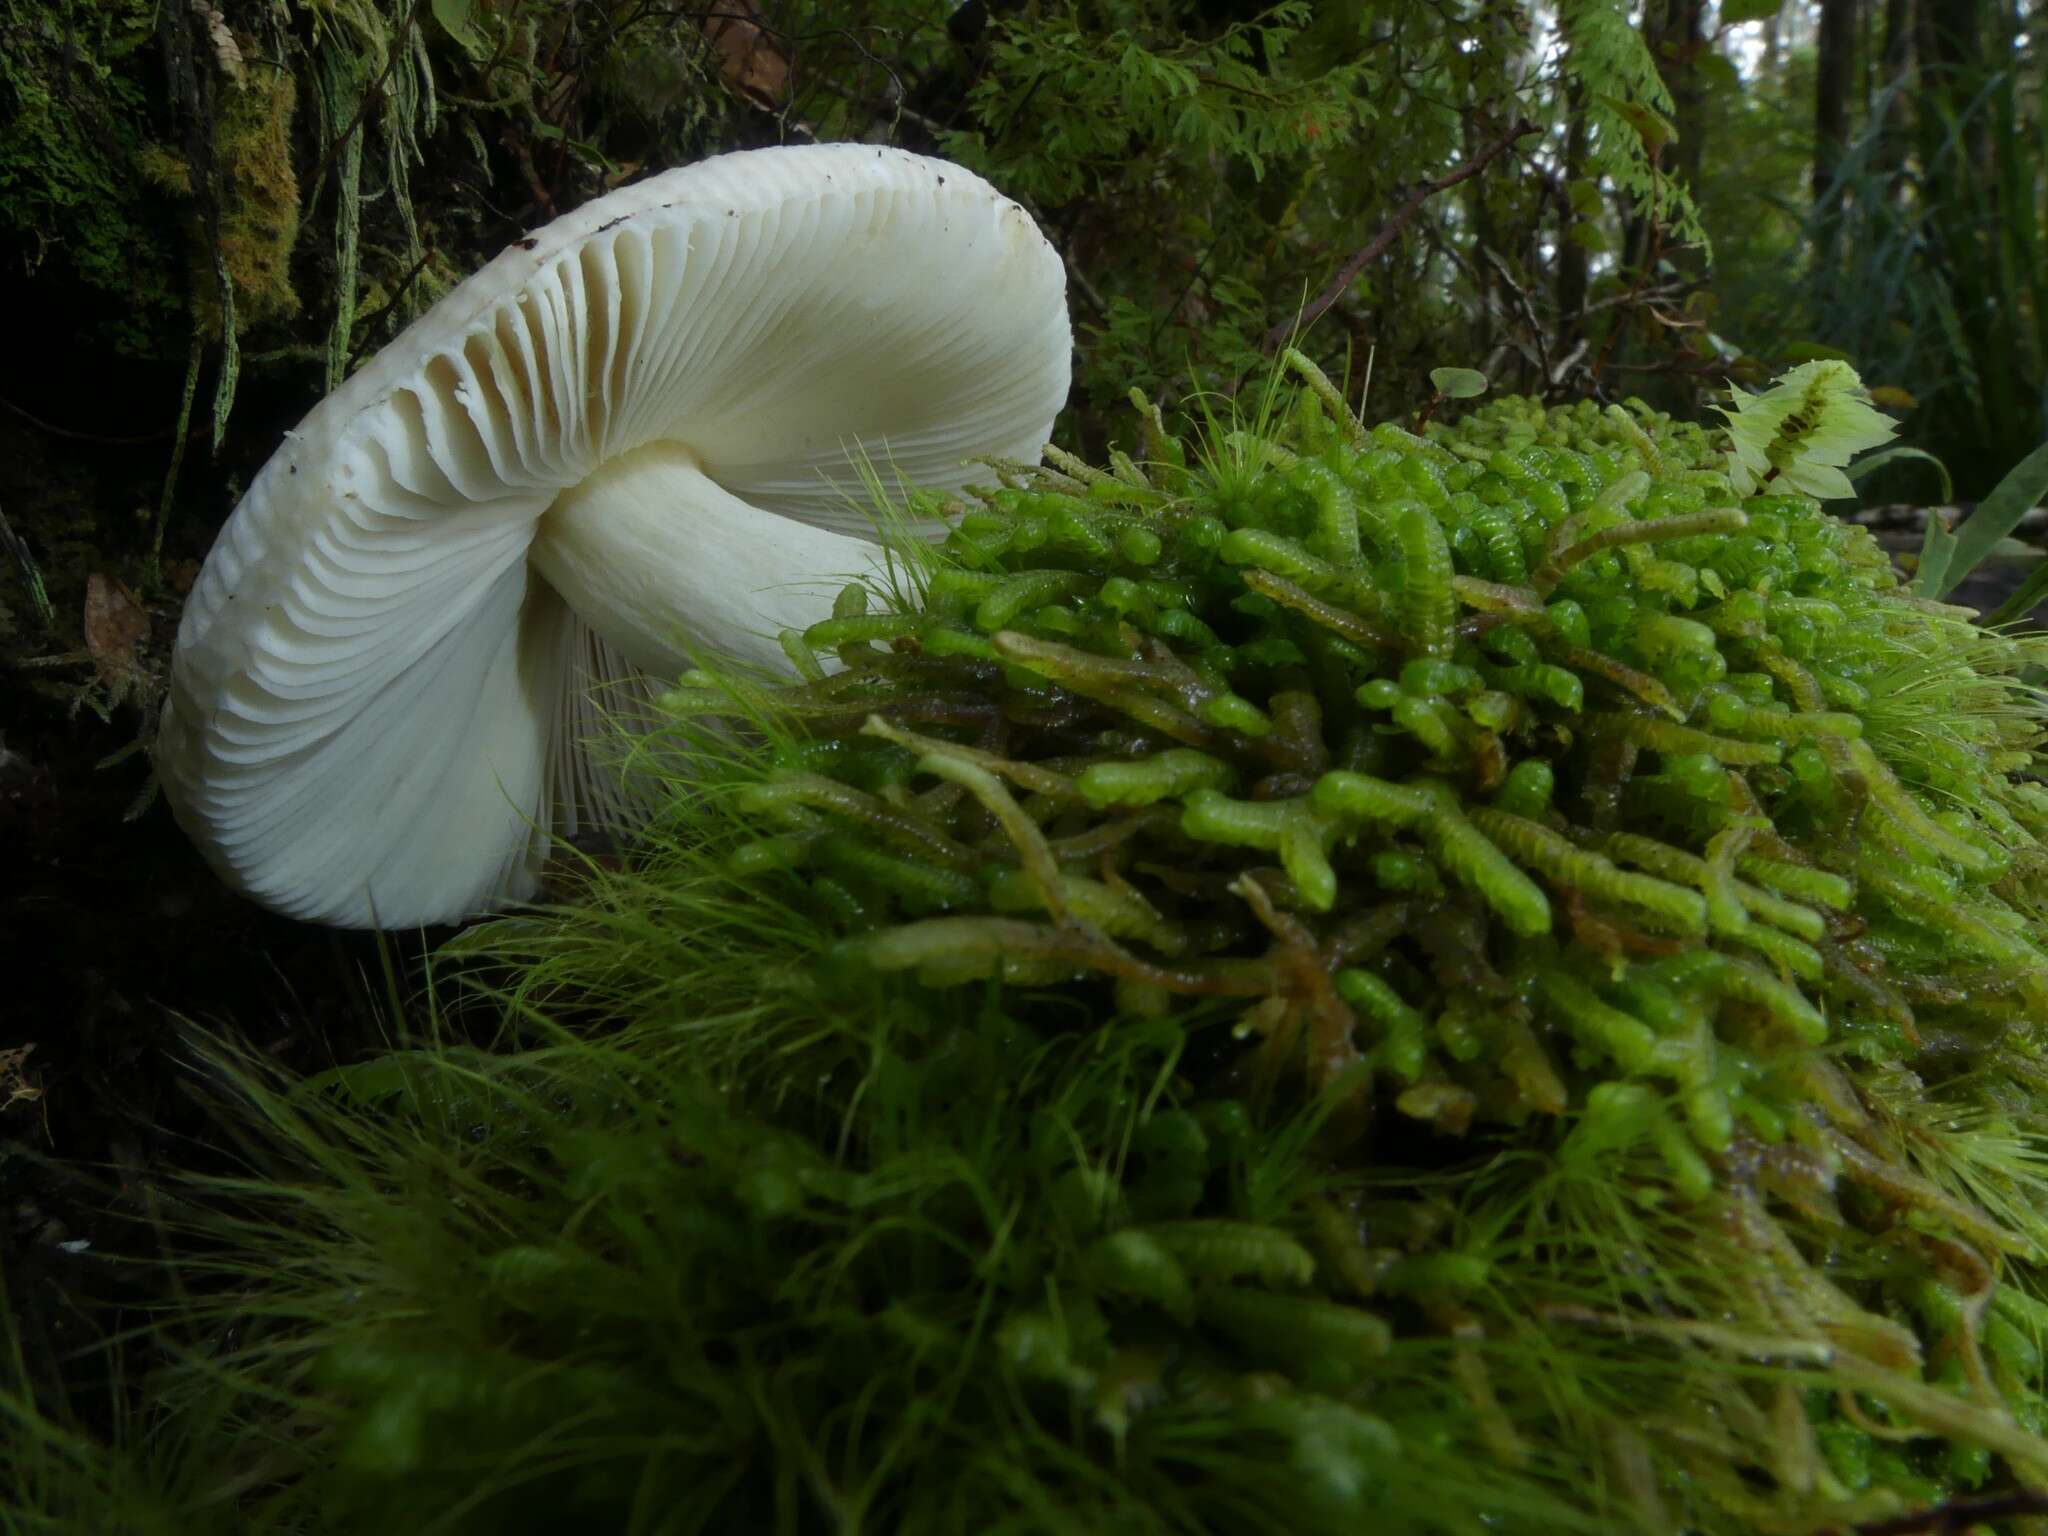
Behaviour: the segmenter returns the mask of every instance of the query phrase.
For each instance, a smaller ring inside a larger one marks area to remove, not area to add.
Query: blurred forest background
[[[1068,264],[1080,373],[1061,441],[1094,452],[1120,433],[1133,386],[1169,407],[1247,378],[1292,333],[1377,416],[1427,408],[1433,367],[1480,368],[1497,390],[1644,399],[1696,414],[1714,391],[1816,355],[1854,358],[1910,442],[1942,459],[1968,501],[2043,438],[2048,368],[2048,110],[2042,101],[2048,5],[2010,0],[1411,0],[1254,6],[1223,0],[284,0],[0,0],[0,257],[10,298],[0,395],[0,933],[27,961],[0,1025],[0,1235],[62,1267],[78,1225],[41,1153],[147,1165],[192,1122],[165,1094],[177,1015],[229,1021],[283,1058],[314,1066],[367,1044],[378,1012],[372,950],[259,915],[221,890],[148,794],[148,743],[183,592],[241,488],[310,404],[506,242],[612,186],[722,150],[815,139],[883,140],[966,162],[1037,213]],[[1884,497],[1938,499],[1925,464],[1896,462]]]

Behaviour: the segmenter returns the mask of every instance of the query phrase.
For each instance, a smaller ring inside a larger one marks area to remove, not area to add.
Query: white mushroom
[[[874,564],[860,463],[942,490],[966,483],[972,455],[1036,459],[1069,386],[1070,339],[1062,264],[1024,211],[960,167],[890,149],[842,143],[731,154],[621,189],[536,232],[459,286],[288,433],[224,528],[184,609],[158,763],[170,806],[224,878],[269,908],[329,924],[401,926],[457,919],[531,894],[551,840],[618,814],[617,798],[588,758],[592,687],[676,674],[693,646],[777,662],[776,631],[823,617],[836,587]]]

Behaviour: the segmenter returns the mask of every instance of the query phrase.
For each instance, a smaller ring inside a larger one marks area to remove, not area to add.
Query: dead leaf
[[[754,0],[728,0],[719,13],[705,20],[703,29],[717,59],[720,76],[728,86],[764,110],[778,110],[788,98],[790,59],[769,36],[763,13]]]
[[[174,590],[181,595],[189,594],[197,580],[201,570],[200,562],[193,559],[181,559],[166,562],[164,571]]]
[[[133,677],[140,669],[134,647],[149,633],[150,623],[146,610],[127,588],[115,579],[94,571],[88,578],[85,600],[84,631],[86,647],[103,682],[113,687]]]
[[[27,1058],[37,1046],[34,1042],[19,1047],[0,1051],[0,1114],[10,1110],[17,1104],[34,1102],[42,1097],[42,1088],[30,1080],[26,1066]]]
[[[205,0],[190,0],[190,7],[193,14],[205,27],[217,61],[223,75],[238,86],[242,82],[244,65],[241,48],[222,15]]]

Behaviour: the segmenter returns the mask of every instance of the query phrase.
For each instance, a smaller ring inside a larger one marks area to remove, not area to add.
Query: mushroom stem
[[[636,666],[658,677],[674,677],[700,660],[691,650],[705,648],[780,670],[787,664],[775,638],[784,627],[802,628],[830,615],[832,596],[845,584],[879,570],[883,555],[877,543],[825,530],[761,509],[731,494],[708,476],[691,450],[675,442],[655,442],[603,463],[592,475],[560,495],[542,518],[530,553],[534,567],[586,622]]]

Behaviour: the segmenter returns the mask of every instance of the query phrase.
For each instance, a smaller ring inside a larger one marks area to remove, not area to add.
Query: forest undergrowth
[[[785,640],[795,682],[698,671],[621,736],[622,769],[658,787],[661,810],[633,858],[591,866],[574,903],[485,925],[445,949],[435,1007],[405,1049],[303,1080],[215,1040],[200,1075],[244,1147],[244,1171],[158,1189],[157,1222],[175,1292],[128,1344],[148,1365],[113,1449],[45,1414],[11,1442],[22,1529],[307,1530],[1288,1530],[1821,1532],[1984,1497],[2017,1509],[2048,1480],[2042,1425],[2044,994],[2040,643],[1904,587],[1868,534],[1827,516],[1810,496],[1885,430],[1840,365],[1811,365],[1709,431],[1638,407],[1497,401],[1453,422],[1365,428],[1311,364],[1182,436],[1140,397],[1138,439],[1106,465],[997,466],[942,547],[902,549],[892,582],[846,590],[833,617]]]

